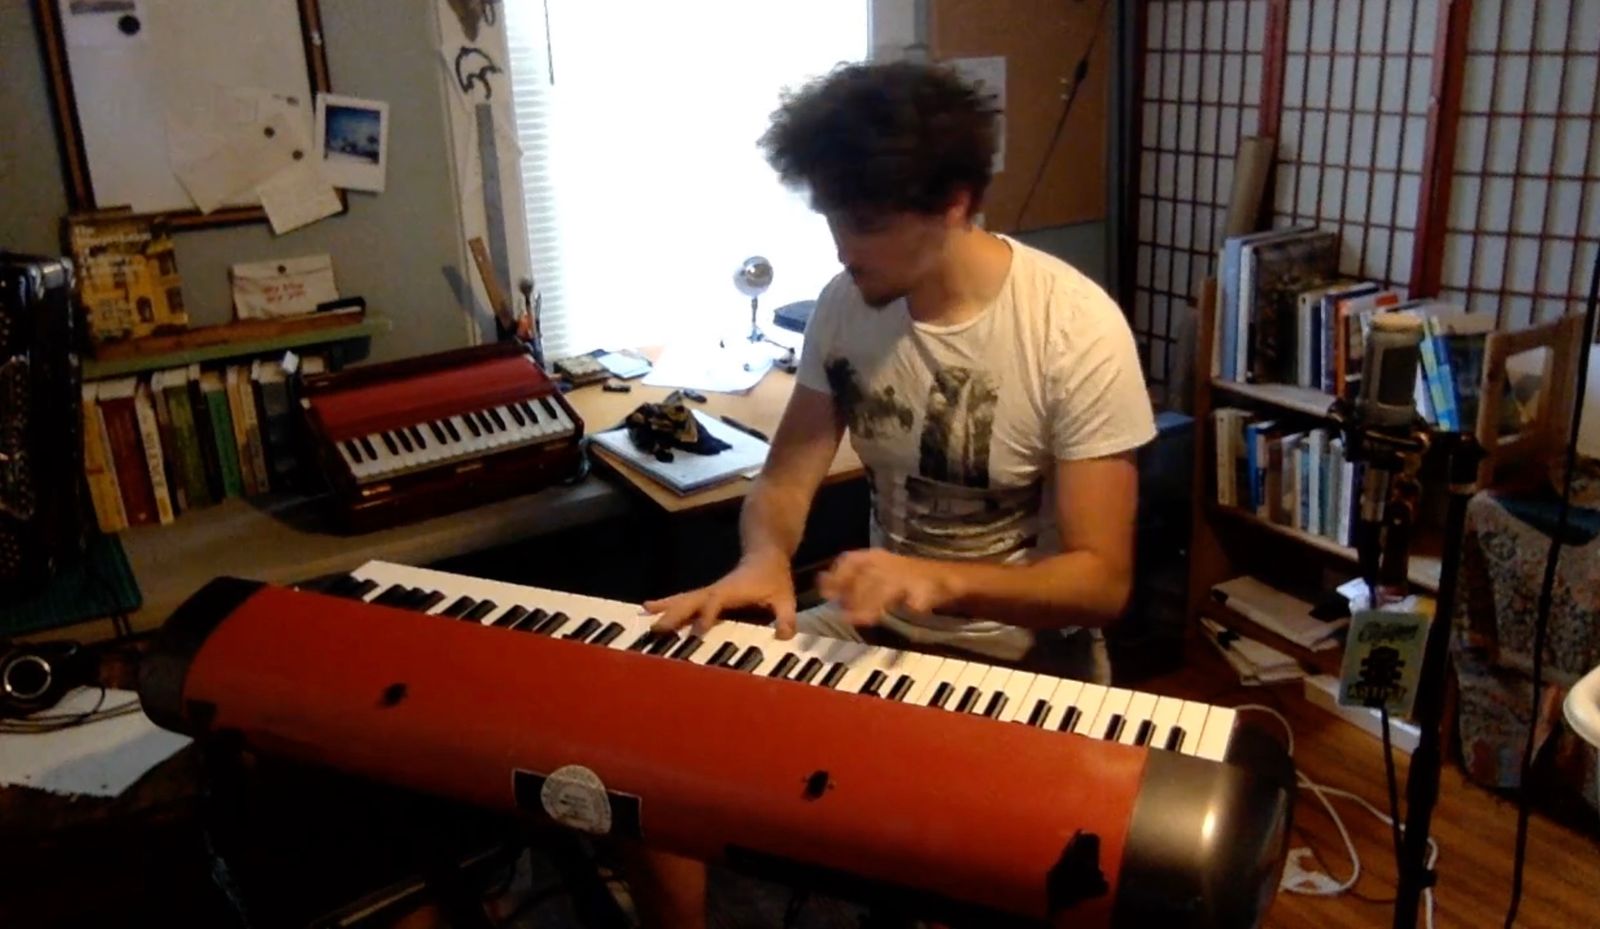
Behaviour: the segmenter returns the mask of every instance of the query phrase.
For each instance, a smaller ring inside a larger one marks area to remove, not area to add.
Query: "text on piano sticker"
[[[543,810],[557,823],[579,831],[597,835],[610,833],[612,825],[612,812],[609,797],[602,781],[591,769],[578,765],[567,765],[551,773],[545,780],[540,795]]]

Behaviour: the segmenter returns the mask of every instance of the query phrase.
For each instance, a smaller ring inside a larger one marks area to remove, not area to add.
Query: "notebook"
[[[694,414],[701,428],[731,446],[716,455],[702,455],[674,448],[672,461],[663,462],[634,446],[625,427],[594,435],[591,439],[627,464],[682,496],[739,477],[763,464],[769,449],[769,444],[696,409]]]

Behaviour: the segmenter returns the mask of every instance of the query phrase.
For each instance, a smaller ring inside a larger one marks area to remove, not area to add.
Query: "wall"
[[[463,267],[453,184],[450,173],[442,62],[438,54],[433,0],[340,0],[320,4],[332,88],[337,92],[390,102],[390,150],[386,193],[379,195],[351,192],[348,213],[276,238],[265,223],[181,233],[177,238],[179,266],[193,324],[225,323],[232,315],[227,269],[234,262],[330,252],[342,295],[366,297],[369,308],[393,320],[393,332],[373,338],[374,361],[462,346],[468,337],[457,287],[471,269]],[[60,220],[67,208],[55,126],[30,3],[6,0],[0,6],[0,150],[0,248],[59,253]]]

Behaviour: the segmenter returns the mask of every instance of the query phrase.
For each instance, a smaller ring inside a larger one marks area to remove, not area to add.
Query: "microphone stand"
[[[1477,487],[1477,473],[1482,451],[1471,433],[1434,433],[1417,421],[1409,429],[1391,430],[1368,427],[1345,400],[1339,400],[1330,412],[1345,437],[1347,460],[1366,463],[1356,541],[1361,572],[1368,585],[1371,609],[1403,597],[1408,586],[1408,561],[1419,491],[1414,475],[1430,445],[1442,445],[1447,462],[1449,500],[1447,509],[1441,574],[1434,615],[1428,627],[1413,714],[1420,733],[1407,775],[1405,828],[1400,843],[1393,929],[1415,929],[1422,892],[1436,883],[1437,875],[1426,865],[1429,831],[1438,796],[1442,757],[1442,723],[1449,644],[1457,596],[1459,569],[1467,506]]]

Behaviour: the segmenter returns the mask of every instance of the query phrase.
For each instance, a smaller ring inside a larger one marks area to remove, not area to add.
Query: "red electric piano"
[[[702,634],[656,634],[637,605],[373,561],[314,592],[221,577],[197,593],[170,618],[140,669],[144,712],[162,727],[198,736],[225,732],[245,747],[585,833],[630,839],[793,884],[964,926],[1151,927],[1166,929],[1253,929],[1276,893],[1286,848],[1295,775],[1282,746],[1223,707],[964,660],[805,636],[779,642],[770,627],[727,621]]]
[[[308,377],[300,401],[319,464],[332,487],[336,511],[345,529],[362,532],[425,518],[540,489],[574,475],[581,469],[583,422],[552,381],[519,345],[498,343]]]

